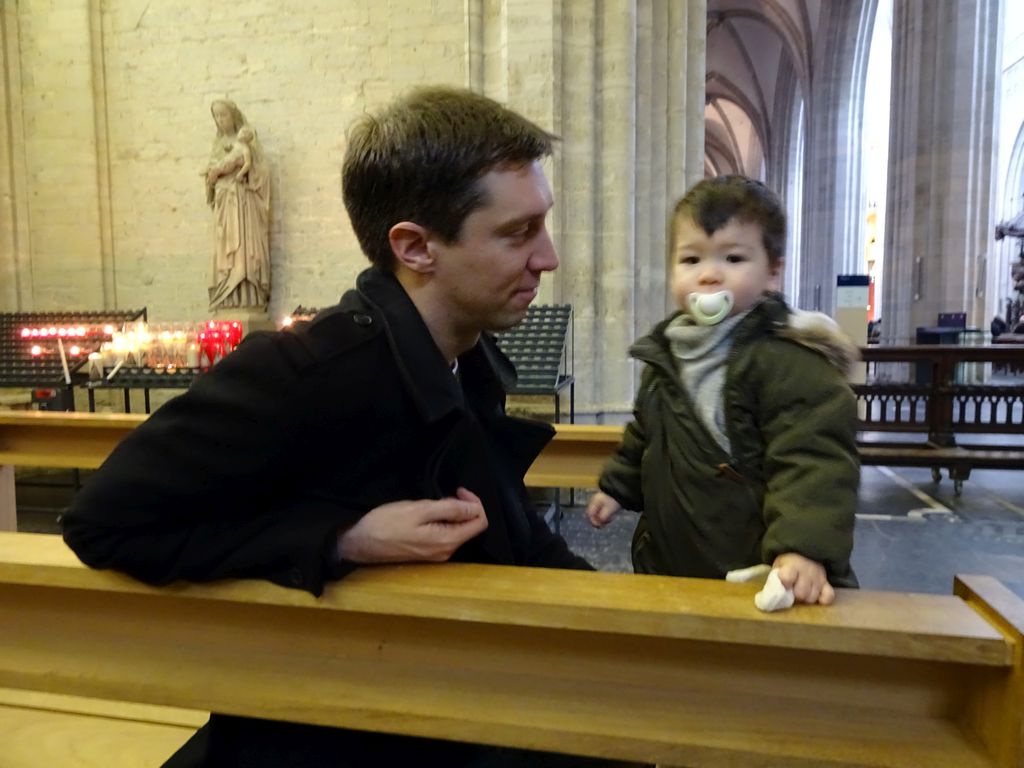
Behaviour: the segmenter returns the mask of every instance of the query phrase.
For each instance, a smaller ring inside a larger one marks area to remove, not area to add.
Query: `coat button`
[[[353,314],[353,320],[357,325],[364,326],[368,326],[372,324],[373,320],[371,316],[364,314]]]
[[[289,572],[289,579],[293,585],[300,586],[303,582],[303,575],[301,569],[298,567],[293,567]]]

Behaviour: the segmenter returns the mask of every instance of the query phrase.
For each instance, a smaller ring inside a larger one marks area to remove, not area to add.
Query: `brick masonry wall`
[[[16,149],[25,156],[27,172],[22,193],[29,199],[32,289],[20,308],[44,309],[74,306],[148,306],[152,318],[167,320],[205,318],[213,226],[201,179],[215,131],[208,107],[216,97],[233,99],[256,129],[272,170],[271,244],[273,277],[272,316],[277,316],[297,305],[331,304],[365,264],[341,205],[339,169],[344,150],[344,128],[364,109],[372,109],[413,84],[429,82],[465,83],[466,37],[461,0],[401,3],[360,0],[305,2],[291,9],[271,0],[234,4],[207,2],[99,3],[83,0],[24,3],[17,8],[25,143]],[[109,188],[98,188],[96,114],[106,117],[106,136],[98,137],[109,157]],[[101,227],[109,229],[112,296],[103,296]],[[5,237],[3,262],[9,269],[14,260]],[[14,299],[5,290],[0,297],[10,310]],[[105,194],[108,221],[100,221]]]
[[[92,94],[91,43],[87,0],[39,0],[27,9],[18,5],[16,18],[4,2],[5,30],[17,29],[17,35],[5,35],[5,57],[19,57],[18,82],[8,77],[7,87],[18,93],[9,93],[5,105],[18,104],[21,108],[5,122],[19,132],[20,143],[8,142],[8,160],[17,172],[19,188],[11,189],[13,203],[22,206],[18,239],[4,237],[4,247],[21,250],[4,258],[7,264],[17,263],[19,272],[29,267],[22,259],[30,255],[30,272],[38,281],[26,280],[21,284],[33,290],[36,282],[47,292],[46,305],[59,306],[82,302],[93,307],[102,303],[97,195],[96,137]],[[36,299],[32,296],[22,296],[22,301]]]
[[[216,131],[208,108],[217,97],[234,100],[257,131],[271,168],[272,319],[296,307],[331,305],[366,264],[343,211],[339,186],[345,127],[364,110],[372,110],[416,83],[467,85],[504,101],[565,139],[548,165],[557,201],[551,225],[564,267],[543,285],[541,301],[573,302],[577,309],[578,408],[595,413],[628,410],[634,379],[625,348],[649,324],[639,305],[659,315],[664,299],[664,275],[647,276],[636,264],[661,261],[661,243],[638,239],[634,220],[636,207],[660,220],[675,185],[646,171],[681,159],[650,134],[686,101],[670,84],[694,66],[686,51],[686,14],[671,23],[667,0],[610,0],[601,4],[538,0],[310,0],[286,5],[270,0],[231,4],[206,0],[0,0],[3,59],[0,110],[0,311],[82,307],[148,307],[153,322],[206,319],[213,227],[201,177]],[[649,37],[663,50],[681,49],[673,79],[657,71],[639,88],[630,82],[635,71],[637,7]],[[702,131],[702,116],[697,112],[674,127],[672,143]],[[704,0],[687,0],[695,31],[703,32]],[[638,144],[644,146],[644,174],[638,178],[632,160]],[[702,104],[703,78],[696,79],[690,99]],[[666,103],[649,101],[648,92],[668,94]]]
[[[312,2],[286,12],[273,0],[262,0],[238,6],[202,2],[154,11],[155,3],[141,20],[126,11],[108,14],[104,26],[110,33],[107,64],[114,198],[119,293],[144,297],[159,317],[163,304],[189,316],[204,315],[213,222],[205,204],[201,176],[215,131],[208,106],[217,97],[233,98],[257,130],[271,167],[273,296],[271,310],[275,317],[299,304],[322,306],[333,302],[365,264],[341,206],[339,170],[344,150],[344,127],[365,108],[373,109],[410,85],[430,81],[461,83],[464,79],[462,18],[439,4],[411,3],[400,12],[383,2]],[[415,23],[431,31],[424,39],[414,39]]]

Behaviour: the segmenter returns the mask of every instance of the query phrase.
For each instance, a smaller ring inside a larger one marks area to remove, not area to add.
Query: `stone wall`
[[[955,4],[917,2],[893,4],[893,74],[883,296],[883,342],[905,343],[914,339],[917,327],[934,326],[941,312],[966,312],[968,327],[987,328],[990,319],[984,274],[994,235],[993,199],[995,192],[994,123],[997,75],[1002,63],[998,56],[1000,0],[964,0]]]
[[[594,415],[628,410],[635,376],[625,347],[665,310],[664,218],[671,202],[701,172],[702,138],[704,0],[345,0],[310,0],[292,7],[270,0],[231,4],[202,0],[7,0],[0,5],[3,69],[0,81],[0,311],[147,306],[154,322],[205,319],[212,227],[200,177],[215,131],[208,107],[215,98],[232,98],[257,130],[272,169],[272,317],[296,307],[332,304],[366,264],[343,213],[339,179],[346,125],[364,110],[373,109],[417,83],[446,83],[471,87],[506,102],[565,138],[549,168],[557,198],[552,228],[564,267],[543,285],[541,301],[572,302],[577,309],[577,407]]]

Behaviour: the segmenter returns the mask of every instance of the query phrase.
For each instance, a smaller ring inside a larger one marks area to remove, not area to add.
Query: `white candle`
[[[64,379],[66,384],[70,385],[71,381],[66,355],[62,339],[58,337],[58,346],[63,372]]]
[[[95,381],[103,378],[103,370],[104,366],[103,361],[103,355],[98,352],[89,353],[88,360],[88,371],[89,379]]]

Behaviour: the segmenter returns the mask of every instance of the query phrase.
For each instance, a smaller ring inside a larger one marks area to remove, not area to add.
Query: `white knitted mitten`
[[[794,603],[795,599],[792,590],[784,587],[781,582],[777,570],[766,564],[761,564],[727,572],[725,577],[726,581],[737,583],[755,582],[765,578],[764,586],[761,591],[756,594],[754,600],[755,605],[760,611],[769,612],[790,608]]]
[[[795,600],[793,591],[783,586],[777,569],[772,569],[767,578],[762,590],[755,595],[754,604],[760,611],[769,612],[786,609],[792,606]]]

